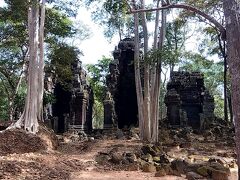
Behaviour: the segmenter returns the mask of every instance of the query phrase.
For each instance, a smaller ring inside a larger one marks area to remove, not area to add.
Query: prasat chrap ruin
[[[127,38],[119,42],[113,53],[114,60],[109,65],[109,73],[106,77],[107,90],[104,102],[104,130],[120,128],[121,129],[125,127],[138,126],[138,115],[136,91],[134,73],[134,43],[131,39]],[[189,126],[195,129],[201,130],[207,127],[215,119],[214,112],[214,99],[207,90],[204,85],[204,75],[198,72],[173,72],[167,85],[167,92],[165,98],[165,102],[167,109],[167,122],[170,127],[185,127]],[[92,115],[94,99],[93,98],[93,92],[87,81],[87,75],[80,61],[76,60],[72,65],[72,72],[74,77],[71,90],[65,90],[60,83],[53,82],[53,78],[51,78],[51,73],[46,76],[45,84],[46,90],[53,93],[56,99],[54,103],[45,107],[45,111],[48,117],[48,125],[52,127],[56,132],[61,133],[71,130],[90,132],[92,129]]]

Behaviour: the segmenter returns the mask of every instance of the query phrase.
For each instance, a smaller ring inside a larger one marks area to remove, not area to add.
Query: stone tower
[[[173,72],[170,77],[170,81],[167,85],[167,93],[165,99],[165,103],[167,107],[167,115],[169,124],[173,126],[190,126],[195,129],[203,129],[211,122],[215,119],[214,110],[214,98],[210,95],[208,91],[204,85],[204,76],[199,72]]]

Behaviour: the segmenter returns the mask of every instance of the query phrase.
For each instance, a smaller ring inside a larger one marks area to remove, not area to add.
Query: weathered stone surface
[[[216,170],[224,171],[229,174],[230,174],[230,172],[229,168],[225,167],[224,165],[218,162],[211,162],[209,165],[210,167]]]
[[[116,164],[120,164],[122,160],[123,161],[124,160],[122,154],[118,153],[119,152],[115,152],[111,154],[111,161]]]
[[[107,88],[109,93],[111,94],[112,102],[105,105],[105,109],[106,107],[105,114],[106,121],[110,122],[109,118],[112,118],[112,124],[119,127],[121,129],[126,126],[128,127],[132,126],[136,126],[138,122],[137,114],[138,114],[137,106],[137,102],[134,71],[134,62],[133,64],[134,56],[134,43],[132,39],[127,38],[119,42],[118,46],[113,53],[114,59],[109,65],[110,73],[106,77]]]
[[[98,164],[103,165],[111,159],[109,155],[107,154],[101,154],[97,155],[95,159]]]
[[[179,172],[177,173],[183,174],[187,171],[188,165],[189,164],[185,161],[180,159],[177,159],[171,162],[171,167],[173,170]]]
[[[207,166],[201,166],[203,167],[199,167],[197,170],[197,173],[201,175],[201,176],[208,177],[209,175],[209,173],[211,169]]]
[[[147,163],[143,165],[142,168],[143,172],[156,172],[156,166],[155,168],[154,164],[150,163]]]
[[[211,178],[216,180],[220,178],[220,179],[222,178],[223,180],[228,179],[229,174],[230,176],[230,172],[229,168],[225,167],[221,164],[217,162],[209,162],[196,169],[196,172],[201,175],[205,177],[211,177]]]
[[[167,86],[167,93],[165,98],[165,102],[167,107],[167,113],[169,124],[173,126],[190,126],[195,129],[203,129],[207,127],[215,118],[214,113],[214,100],[213,98],[206,89],[204,85],[204,78],[202,73],[196,72],[188,73],[190,72],[172,72],[170,81]]]
[[[161,164],[161,168],[165,170],[166,174],[170,175],[173,174],[173,171],[170,164],[163,164],[165,163]]]
[[[90,86],[87,81],[86,75],[86,71],[82,67],[82,65],[79,59],[74,59],[71,65],[71,70],[73,78],[70,82],[64,82],[64,83],[58,81],[58,77],[53,77],[55,72],[46,73],[45,82],[45,88],[49,95],[53,94],[56,100],[53,104],[48,103],[45,108],[45,116],[49,122],[48,124],[53,128],[55,132],[59,133],[63,133],[69,130],[74,131],[88,131],[88,132],[92,130],[92,116],[93,96],[93,92]],[[66,83],[67,85],[63,84]]]
[[[126,170],[131,171],[139,171],[140,167],[139,163],[132,163],[128,165]]]
[[[135,154],[133,153],[126,153],[126,155],[125,156],[127,160],[131,163],[133,163],[137,161],[137,158]]]
[[[186,175],[186,179],[189,180],[193,180],[204,179],[204,177],[194,172],[188,172]]]
[[[158,170],[155,174],[155,177],[162,177],[167,175],[167,174],[164,169],[162,169]]]
[[[166,154],[162,154],[160,157],[160,163],[167,164],[171,163],[170,162],[170,161],[167,156]]]
[[[125,138],[124,134],[122,130],[118,129],[116,132],[116,138],[119,139],[124,139]]]
[[[213,170],[212,172],[212,176],[211,176],[213,180],[228,180],[228,176],[229,176],[227,172],[225,171],[217,170]]]
[[[160,157],[156,156],[154,158],[153,156],[153,161],[159,163],[160,163]]]
[[[152,154],[151,156],[148,152],[146,155],[142,155],[142,157],[141,157],[144,161],[149,162],[153,162],[153,159]]]
[[[157,152],[153,149],[151,145],[146,145],[142,147],[142,152],[145,154],[151,154],[152,156],[156,156],[157,154]]]

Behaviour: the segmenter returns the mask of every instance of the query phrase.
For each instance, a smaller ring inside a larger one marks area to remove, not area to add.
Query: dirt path
[[[80,142],[74,142],[62,143],[59,147],[57,151],[46,151],[35,153],[13,154],[9,154],[5,156],[0,156],[0,179],[19,180],[25,179],[30,180],[34,179],[49,180],[53,179],[62,180],[126,180],[124,179],[133,180],[150,180],[154,179],[169,180],[180,180],[185,179],[185,176],[181,177],[174,176],[154,177],[155,173],[145,173],[140,170],[138,171],[118,171],[109,169],[109,167],[100,167],[95,160],[96,155],[100,152],[109,152],[112,148],[117,148],[119,152],[132,152],[142,146],[141,141],[131,140],[116,140],[118,139],[110,140],[106,139],[104,140],[99,140]],[[170,147],[172,148],[166,151],[174,157],[174,153],[178,157],[189,156],[188,152],[202,152],[199,150],[194,151],[189,149],[179,149]],[[229,177],[229,180],[237,180],[237,168],[232,169],[231,177]],[[208,156],[216,154],[216,151],[209,151],[208,153],[206,149],[203,152],[202,156]],[[224,154],[226,150],[217,152],[221,154]],[[195,155],[194,158],[201,157],[201,155]],[[224,149],[229,150],[226,146]]]
[[[105,152],[109,151],[109,149],[116,147],[118,148],[120,152],[125,152],[134,151],[134,150],[142,145],[143,144],[138,141],[124,140],[100,140],[93,144],[92,148],[88,149],[86,152],[79,154],[71,155],[73,159],[74,158],[79,159],[85,166],[84,170],[72,173],[70,178],[73,180],[126,180],[124,179],[133,180],[149,180],[160,179],[159,177],[154,177],[155,173],[145,173],[141,171],[111,171],[99,170],[97,166],[96,165],[95,158],[99,151],[100,152]],[[161,176],[161,180],[179,180],[186,179],[185,176],[181,177],[173,176],[164,176],[166,177],[162,177]],[[237,178],[237,168],[233,169],[231,169],[231,175],[228,180],[236,180]],[[180,153],[180,152],[176,150],[175,153]],[[180,156],[180,154],[177,155]]]
[[[133,151],[133,150],[141,145],[141,143],[137,141],[133,142],[134,141],[122,140],[100,140],[95,143],[93,148],[83,154],[77,155],[72,155],[72,157],[76,158],[82,161],[86,166],[84,170],[77,172],[72,173],[71,175],[71,179],[74,180],[127,180],[125,179],[132,180],[143,180],[160,179],[156,177],[154,177],[154,173],[144,173],[140,171],[107,171],[101,170],[99,171],[96,166],[95,158],[99,151],[100,152],[106,152],[110,149],[114,147],[118,147],[120,151]],[[186,179],[181,177],[180,177],[167,176],[160,178],[163,180],[179,180]]]

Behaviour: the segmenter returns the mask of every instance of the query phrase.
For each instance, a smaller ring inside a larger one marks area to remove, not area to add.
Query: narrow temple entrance
[[[183,106],[183,108],[187,114],[187,116],[188,122],[187,122],[189,126],[194,127],[192,128],[196,129],[200,128],[200,113],[202,113],[201,107],[197,105],[187,105]]]
[[[53,105],[53,116],[58,118],[57,125],[55,126],[57,126],[55,130],[58,132],[56,133],[63,133],[66,131],[65,116],[65,115],[70,113],[70,108],[71,92],[66,90],[58,83],[55,87],[54,89],[54,93],[56,101]]]

